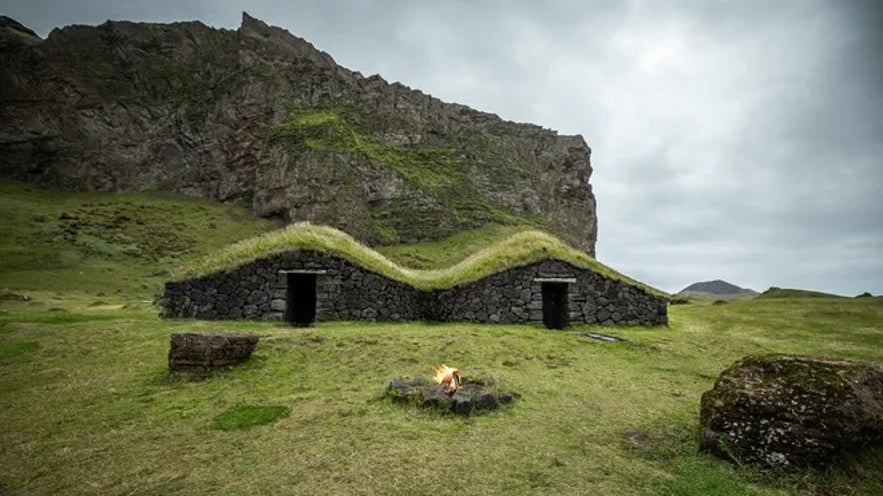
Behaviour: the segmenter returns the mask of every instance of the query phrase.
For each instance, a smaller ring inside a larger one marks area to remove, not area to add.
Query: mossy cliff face
[[[42,42],[15,33],[27,28],[10,22],[1,26],[0,64],[0,173],[62,189],[114,191],[167,190],[247,204],[259,215],[333,225],[371,244],[424,241],[487,224],[530,224],[548,229],[593,256],[596,234],[595,203],[590,184],[590,150],[581,136],[564,136],[531,124],[517,124],[456,104],[448,104],[419,91],[345,69],[304,40],[245,15],[238,31],[216,30],[194,21],[167,25],[109,22],[97,27],[73,26],[54,31]]]

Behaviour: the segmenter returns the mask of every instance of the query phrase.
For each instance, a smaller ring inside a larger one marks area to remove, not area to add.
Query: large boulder
[[[260,336],[253,334],[239,333],[209,334],[185,333],[183,334],[172,334],[168,361],[170,370],[191,370],[225,366],[244,362],[250,357],[258,342]]]
[[[883,367],[868,363],[803,356],[768,355],[747,357],[739,361],[722,373],[711,390],[702,395],[700,416],[702,448],[724,458],[773,466],[815,466],[824,465],[840,454],[883,444]]]

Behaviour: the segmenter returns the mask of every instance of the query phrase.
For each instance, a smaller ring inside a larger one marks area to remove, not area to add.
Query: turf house
[[[667,300],[663,294],[613,271],[543,232],[524,232],[488,248],[447,269],[430,271],[408,269],[397,265],[343,233],[326,227],[298,223],[284,230],[238,243],[197,267],[189,268],[166,284],[160,301],[164,318],[235,319],[283,321],[302,326],[315,322],[347,320],[395,321],[410,320],[521,323],[541,323],[550,328],[562,328],[571,323],[654,325],[667,323]]]

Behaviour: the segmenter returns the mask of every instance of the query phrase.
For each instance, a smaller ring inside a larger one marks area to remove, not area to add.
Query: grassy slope
[[[426,270],[442,269],[452,266],[469,256],[491,245],[501,242],[515,234],[533,229],[529,226],[508,226],[493,224],[478,229],[462,232],[439,241],[428,242],[413,244],[402,244],[381,246],[375,247],[375,250],[397,264],[405,267]]]
[[[7,494],[484,494],[734,495],[831,494],[873,495],[883,493],[883,451],[871,452],[826,472],[788,476],[738,467],[695,453],[698,400],[720,371],[745,354],[768,352],[806,353],[883,362],[883,298],[804,298],[760,299],[717,305],[698,303],[670,307],[671,328],[575,328],[618,334],[632,342],[609,344],[535,326],[337,323],[300,331],[269,323],[161,321],[149,300],[163,276],[153,276],[145,289],[142,274],[176,267],[172,249],[150,248],[165,236],[194,235],[183,263],[228,242],[271,227],[207,203],[147,195],[49,195],[32,187],[3,185],[0,287],[33,296],[24,302],[0,292],[0,481],[0,493]],[[380,399],[390,377],[427,374],[440,361],[459,367],[467,374],[490,374],[524,397],[508,411],[466,420],[412,411]],[[232,330],[255,331],[263,337],[250,363],[202,377],[168,373],[165,364],[171,332],[220,332]],[[243,430],[217,428],[243,407],[287,408],[277,421]],[[136,243],[119,243],[116,209],[138,212],[144,227],[130,226]],[[67,226],[58,219],[63,210],[82,219],[75,240],[54,239],[53,233]],[[119,246],[138,246],[142,255],[126,254]],[[140,228],[173,230],[139,236]],[[466,252],[481,244],[466,241],[457,241]]]
[[[173,280],[184,280],[239,266],[262,257],[294,249],[308,249],[336,255],[388,277],[425,290],[441,289],[476,280],[497,272],[549,258],[561,260],[645,289],[653,294],[668,296],[662,292],[631,279],[567,245],[555,237],[541,231],[520,231],[470,254],[455,264],[441,269],[421,270],[401,266],[342,232],[327,226],[318,226],[307,223],[296,223],[281,229],[241,241],[210,254],[197,262],[183,265],[173,276]],[[495,232],[478,230],[467,234],[465,238],[472,241],[459,246],[457,242],[445,242],[414,245],[398,254],[426,253],[421,257],[428,258],[435,252],[464,253],[474,249],[481,243],[474,237],[486,238]]]
[[[27,291],[64,291],[67,296],[74,292],[148,298],[160,291],[162,283],[174,268],[192,259],[197,259],[232,242],[264,232],[275,227],[269,222],[253,218],[244,208],[165,193],[145,193],[126,195],[103,193],[51,193],[29,184],[2,178],[0,182],[0,270],[0,289],[7,287]]]
[[[837,298],[842,296],[822,292],[798,289],[786,288],[770,287],[759,295],[758,298]]]

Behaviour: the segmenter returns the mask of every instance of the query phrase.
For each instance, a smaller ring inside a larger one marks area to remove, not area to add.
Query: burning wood
[[[495,379],[489,377],[463,378],[458,370],[442,364],[435,368],[435,380],[431,381],[424,377],[411,378],[405,377],[392,379],[387,390],[387,395],[397,402],[416,404],[424,408],[446,410],[458,415],[469,415],[488,410],[495,410],[514,401],[518,394],[498,389]]]
[[[462,378],[459,370],[454,368],[449,367],[444,364],[438,365],[435,370],[435,379],[436,383],[445,385],[444,393],[448,395],[452,395],[460,389]]]

